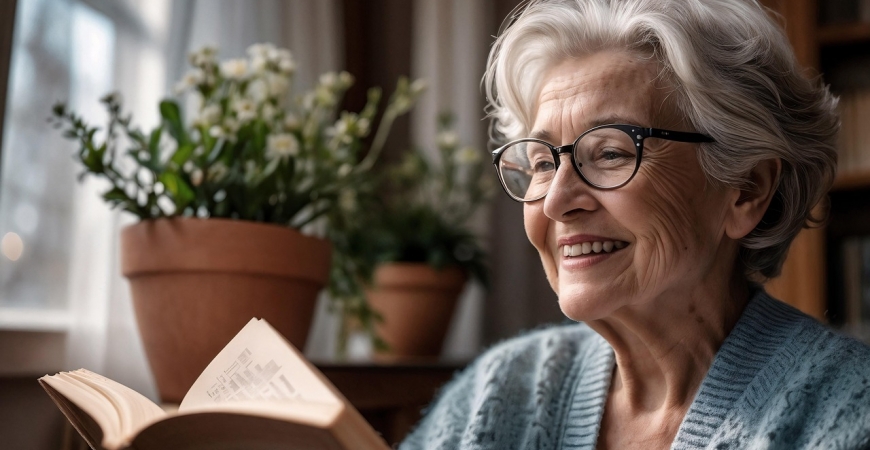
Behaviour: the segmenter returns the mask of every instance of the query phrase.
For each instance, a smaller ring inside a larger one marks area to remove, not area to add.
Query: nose
[[[598,207],[598,203],[593,194],[593,188],[584,182],[575,168],[569,153],[560,153],[560,163],[549,188],[548,194],[544,198],[544,212],[551,220],[562,221],[568,220],[579,212],[593,210]]]

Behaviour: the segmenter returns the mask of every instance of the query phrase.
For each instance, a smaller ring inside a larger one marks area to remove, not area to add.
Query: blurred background
[[[294,91],[311,89],[322,72],[345,69],[357,79],[341,108],[357,112],[364,106],[367,88],[380,85],[388,94],[402,75],[427,79],[428,90],[410,115],[397,120],[381,161],[395,161],[414,144],[435,142],[437,113],[452,110],[459,139],[484,151],[488,142],[480,83],[488,50],[503,18],[516,6],[517,0],[290,0],[173,0],[1,0],[0,5],[0,106],[0,134],[2,141],[0,184],[0,359],[0,448],[53,449],[61,446],[64,419],[35,381],[40,375],[85,367],[125,384],[155,400],[156,392],[136,329],[127,282],[119,273],[118,231],[136,218],[109,209],[99,196],[103,187],[88,177],[81,184],[75,179],[80,169],[72,158],[76,146],[47,123],[53,103],[64,101],[91,123],[104,124],[106,113],[97,100],[108,92],[119,91],[136,124],[147,130],[160,120],[156,102],[173,94],[173,86],[187,70],[187,54],[209,44],[219,49],[221,59],[244,57],[248,46],[265,41],[290,49],[297,64]],[[474,225],[485,238],[493,285],[487,293],[478,283],[469,284],[462,296],[445,344],[444,358],[466,362],[491,343],[542,323],[563,319],[521,226],[521,206],[498,194]],[[316,362],[332,358],[337,324],[321,300],[305,353]]]
[[[347,70],[356,80],[341,109],[361,110],[368,87],[381,86],[388,93],[402,74],[427,80],[429,88],[411,114],[398,120],[385,148],[383,162],[396,161],[409,147],[435,141],[437,113],[452,110],[460,140],[483,150],[489,146],[480,82],[488,50],[501,24],[519,0],[0,0],[0,314],[0,448],[53,449],[62,446],[65,420],[35,381],[40,375],[84,367],[110,377],[154,399],[156,393],[135,325],[127,283],[119,273],[118,232],[135,218],[107,209],[93,180],[76,181],[77,167],[71,156],[75,146],[47,124],[53,103],[64,101],[94,124],[104,122],[105,114],[97,99],[111,91],[119,91],[136,124],[147,130],[159,121],[157,101],[173,94],[173,84],[186,72],[187,54],[208,44],[219,48],[221,59],[243,57],[249,45],[266,41],[291,50],[298,66],[293,90],[308,90],[323,71]],[[832,217],[827,227],[802,233],[793,246],[781,278],[767,285],[773,294],[824,321],[864,336],[870,319],[870,155],[866,147],[870,104],[870,4],[867,0],[765,0],[785,26],[800,62],[814,74],[820,74],[842,100],[843,122],[840,171],[828,205]],[[474,223],[478,233],[485,237],[493,285],[488,291],[473,282],[465,289],[448,334],[443,358],[463,364],[492,343],[542,324],[564,320],[522,227],[522,206],[498,194]],[[337,324],[321,300],[305,352],[314,361],[332,360]]]

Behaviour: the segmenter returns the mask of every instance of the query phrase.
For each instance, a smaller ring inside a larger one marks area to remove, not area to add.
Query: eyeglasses
[[[539,139],[526,138],[513,141],[492,152],[493,161],[503,188],[508,195],[519,202],[528,202],[538,200],[546,196],[560,163],[560,155],[564,153],[570,154],[574,169],[585,183],[599,189],[616,189],[628,183],[638,171],[642,158],[645,138],[653,138],[690,143],[715,142],[711,137],[698,133],[674,131],[623,124],[609,124],[595,127],[583,133],[571,144],[558,147]]]

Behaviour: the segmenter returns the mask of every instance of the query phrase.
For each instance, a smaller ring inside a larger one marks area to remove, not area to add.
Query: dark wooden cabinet
[[[438,391],[464,364],[460,363],[388,364],[339,364],[325,363],[316,365],[362,414],[390,445],[400,442],[420,419],[422,409],[431,402]]]

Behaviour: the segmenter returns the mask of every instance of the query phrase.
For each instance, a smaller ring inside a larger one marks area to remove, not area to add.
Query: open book
[[[133,390],[119,383],[83,369],[40,378],[39,382],[75,428],[93,449],[257,449],[332,449],[388,450],[388,446],[359,413],[310,362],[263,319],[252,319],[213,360],[195,382],[176,411],[168,412]]]

